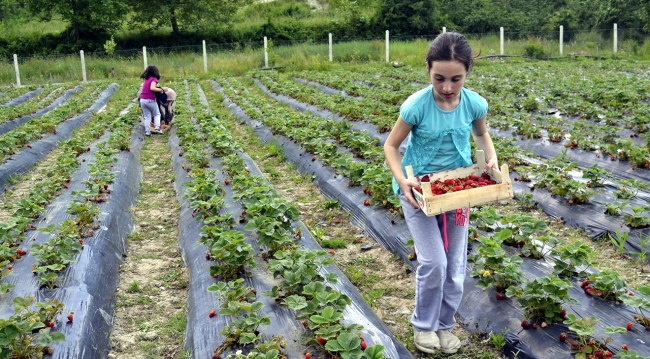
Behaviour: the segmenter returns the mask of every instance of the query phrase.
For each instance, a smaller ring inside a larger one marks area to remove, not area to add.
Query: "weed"
[[[332,239],[330,240],[326,239],[321,241],[321,247],[325,248],[334,249],[345,248],[347,243],[343,240],[339,239]]]

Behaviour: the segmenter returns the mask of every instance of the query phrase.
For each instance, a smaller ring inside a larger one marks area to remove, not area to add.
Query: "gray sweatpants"
[[[152,117],[153,115],[154,125],[155,129],[160,129],[160,122],[161,116],[156,100],[144,99],[140,99],[140,104],[142,111],[144,119],[144,125],[145,133],[150,133],[150,128]]]
[[[451,330],[455,324],[454,316],[462,299],[467,257],[469,208],[464,208],[429,217],[420,209],[415,209],[406,201],[404,196],[399,194],[407,225],[415,244],[415,249],[419,265],[416,271],[415,310],[411,319],[411,323],[415,328],[426,331]],[[448,250],[445,250],[445,222]]]

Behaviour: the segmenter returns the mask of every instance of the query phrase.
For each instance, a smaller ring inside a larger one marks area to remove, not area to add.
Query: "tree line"
[[[650,0],[318,0],[321,6],[317,9],[307,4],[305,0],[276,0],[271,3],[260,3],[252,0],[0,0],[0,21],[18,18],[48,20],[56,16],[65,21],[67,28],[59,34],[33,34],[14,39],[0,37],[0,55],[9,56],[14,53],[26,56],[73,52],[83,49],[87,51],[103,51],[105,42],[113,36],[118,49],[165,46],[196,45],[202,40],[218,43],[241,43],[258,42],[264,35],[276,41],[324,41],[331,32],[339,39],[379,38],[385,30],[391,30],[391,36],[433,36],[445,27],[469,34],[492,33],[504,27],[510,32],[525,34],[543,31],[556,31],[561,24],[570,40],[571,32],[611,29],[615,22],[621,28],[634,28],[644,32],[650,29]],[[266,21],[246,27],[235,27],[235,22],[245,23],[247,19],[240,14],[257,9],[258,16],[266,16]],[[157,29],[172,29],[163,34]],[[317,17],[320,21],[306,21]]]

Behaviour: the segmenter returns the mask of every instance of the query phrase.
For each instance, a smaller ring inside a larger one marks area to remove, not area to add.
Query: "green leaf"
[[[607,334],[625,334],[627,333],[627,329],[623,327],[612,326],[610,327],[605,328],[604,332]]]
[[[352,350],[360,347],[361,342],[359,336],[354,334],[348,333],[341,333],[337,339],[337,341],[342,348],[348,351],[352,351]]]
[[[364,352],[365,356],[369,359],[383,359],[385,358],[383,354],[384,348],[384,346],[378,344],[366,348]]]

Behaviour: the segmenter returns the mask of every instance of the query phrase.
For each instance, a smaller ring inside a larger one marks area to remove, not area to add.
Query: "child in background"
[[[156,101],[155,92],[165,92],[166,88],[157,87],[160,77],[160,73],[156,66],[150,64],[139,77],[144,79],[140,96],[140,106],[142,110],[144,121],[145,135],[150,137],[151,133],[157,134],[161,134],[163,133],[160,128],[160,121],[161,115]],[[150,129],[152,116],[154,121],[154,130]]]

